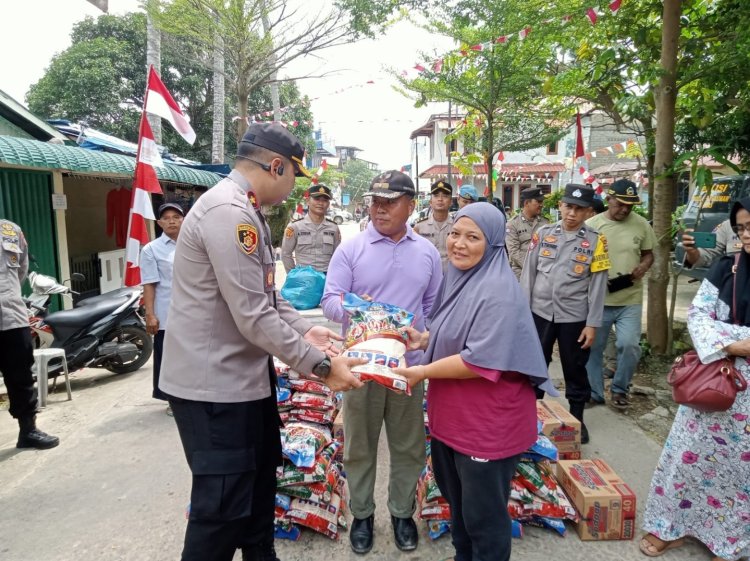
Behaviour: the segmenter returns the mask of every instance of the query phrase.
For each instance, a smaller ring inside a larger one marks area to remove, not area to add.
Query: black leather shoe
[[[584,444],[588,444],[590,440],[589,437],[589,433],[587,428],[585,424],[583,422],[581,425],[581,443]]]
[[[399,518],[391,515],[395,541],[398,548],[403,551],[411,551],[416,549],[418,542],[418,534],[416,524],[412,518]]]
[[[242,561],[280,561],[276,555],[276,554],[273,542],[264,543],[264,544],[249,546],[242,548]]]
[[[372,549],[373,543],[374,514],[366,518],[362,519],[354,518],[350,531],[350,541],[352,550],[358,554],[366,554]]]

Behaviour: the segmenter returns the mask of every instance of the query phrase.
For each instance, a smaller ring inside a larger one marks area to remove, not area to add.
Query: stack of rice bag
[[[280,415],[285,424],[281,431],[282,451],[284,458],[283,465],[277,468],[276,537],[297,540],[300,535],[299,526],[307,527],[333,539],[337,539],[340,527],[346,527],[345,507],[348,503],[345,478],[341,463],[335,459],[343,444],[332,437],[332,425],[339,408],[340,396],[333,394],[322,382],[301,375],[275,359],[275,363],[279,385],[277,398]]]

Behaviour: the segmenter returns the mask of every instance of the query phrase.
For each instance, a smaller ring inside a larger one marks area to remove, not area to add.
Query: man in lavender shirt
[[[348,319],[341,305],[341,294],[349,292],[401,307],[415,314],[415,328],[423,331],[425,318],[429,313],[442,279],[440,255],[433,244],[413,232],[406,221],[414,209],[415,188],[412,180],[400,171],[388,171],[375,178],[367,195],[372,197],[370,212],[371,221],[363,232],[341,244],[333,256],[329,266],[324,294],[321,304],[326,317],[346,327]],[[396,546],[403,551],[415,550],[418,540],[417,528],[412,516],[416,507],[415,498],[416,484],[425,460],[423,401],[423,387],[421,383],[414,387],[410,396],[395,393],[376,383],[367,383],[362,388],[344,393],[345,464],[351,497],[350,505],[354,519],[350,532],[351,546],[354,552],[362,554],[369,552],[373,545],[374,499],[378,443],[381,427],[385,423],[390,455],[389,508]],[[407,364],[416,365],[422,360],[422,350],[406,353]]]

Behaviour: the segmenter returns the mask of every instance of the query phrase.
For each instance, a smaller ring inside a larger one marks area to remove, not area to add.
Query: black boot
[[[275,543],[272,542],[266,543],[242,548],[242,561],[279,561],[276,555],[274,544]]]
[[[20,429],[17,444],[17,448],[24,448],[47,449],[55,447],[59,444],[59,438],[45,433],[36,428],[36,417],[32,416],[18,419]]]
[[[350,542],[352,550],[358,554],[364,554],[369,552],[373,546],[373,538],[374,514],[364,519],[354,518],[350,531]]]
[[[587,402],[570,402],[570,411],[573,416],[581,422],[581,444],[589,444],[589,434],[586,426],[583,420],[585,404]]]

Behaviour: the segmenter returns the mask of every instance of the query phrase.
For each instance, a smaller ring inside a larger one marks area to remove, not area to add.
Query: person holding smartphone
[[[605,402],[602,369],[603,355],[610,329],[614,324],[616,333],[617,365],[611,388],[612,406],[625,409],[628,405],[627,396],[630,384],[641,355],[640,342],[642,318],[643,285],[642,279],[653,263],[652,251],[657,241],[652,228],[644,218],[633,212],[633,207],[641,202],[634,182],[621,178],[612,184],[607,193],[607,211],[588,219],[586,223],[607,237],[611,266],[601,328],[597,332],[586,367],[592,390],[592,402],[601,403]]]
[[[715,242],[713,247],[701,247],[696,242],[696,234],[700,234],[692,229],[688,229],[683,232],[682,238],[682,242],[685,252],[685,267],[692,268],[710,267],[716,260],[725,255],[732,255],[741,249],[742,245],[737,234],[733,232],[729,218],[714,228],[712,232],[715,236]]]

